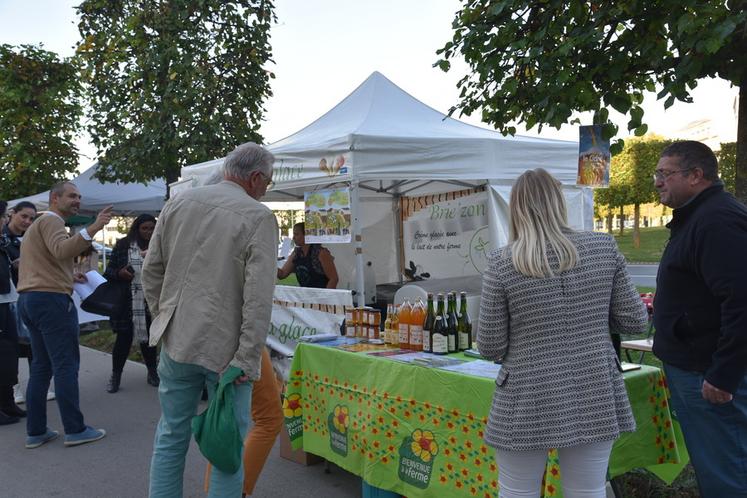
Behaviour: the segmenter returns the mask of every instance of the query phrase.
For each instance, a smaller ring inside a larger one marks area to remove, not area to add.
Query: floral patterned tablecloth
[[[494,389],[494,382],[490,379],[470,376],[312,344],[300,344],[296,350],[283,407],[287,429],[293,446],[318,455],[361,477],[373,486],[397,492],[408,497],[497,497],[497,469],[493,450],[482,442],[483,432]],[[645,366],[625,374],[626,385],[639,429],[634,433],[625,434],[615,443],[609,466],[610,477],[614,477],[637,467],[647,468],[670,484],[688,460],[679,428],[670,415],[666,385],[661,369]],[[544,484],[545,496],[561,496],[558,454],[553,450],[549,455]]]

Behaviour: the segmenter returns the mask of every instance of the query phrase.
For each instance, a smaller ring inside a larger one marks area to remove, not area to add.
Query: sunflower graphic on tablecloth
[[[416,429],[411,434],[403,440],[399,450],[400,458],[398,474],[401,480],[416,487],[423,489],[427,488],[430,482],[431,474],[434,460],[439,451],[439,446],[436,440],[434,433],[428,430]]]
[[[330,434],[330,448],[335,452],[345,457],[348,452],[348,430],[350,417],[348,407],[344,405],[337,405],[328,416],[328,426]]]
[[[283,401],[283,413],[285,418],[300,417],[302,414],[301,398],[300,394],[294,393],[287,397]]]
[[[438,446],[431,431],[417,429],[413,432],[411,437],[412,437],[411,449],[413,453],[427,463],[438,453]]]
[[[303,436],[302,400],[300,394],[294,393],[283,398],[283,413],[290,440],[292,441]]]

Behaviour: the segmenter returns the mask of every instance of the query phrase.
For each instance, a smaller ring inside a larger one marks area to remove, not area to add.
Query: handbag
[[[234,403],[234,388],[233,381],[244,373],[240,369],[231,366],[222,375],[216,389],[215,395],[205,411],[192,419],[191,425],[193,434],[201,452],[211,464],[223,472],[231,474],[235,473],[239,470],[241,463],[243,444],[235,414]]]
[[[130,291],[128,283],[112,281],[106,281],[97,287],[86,299],[81,302],[81,309],[87,312],[111,317],[116,316],[122,313],[123,308],[127,305],[127,301]]]

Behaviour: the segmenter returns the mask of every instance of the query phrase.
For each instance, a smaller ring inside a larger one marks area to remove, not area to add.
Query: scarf
[[[146,321],[146,306],[141,279],[143,260],[140,249],[136,242],[130,244],[128,262],[134,271],[134,276],[130,286],[132,301],[133,338],[140,343],[147,343],[149,339],[148,329]]]

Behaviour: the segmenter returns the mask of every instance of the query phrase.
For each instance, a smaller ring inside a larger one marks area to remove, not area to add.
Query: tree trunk
[[[610,235],[612,235],[613,231],[613,225],[614,215],[611,206],[608,208],[607,217],[606,215],[607,223],[607,230]]]
[[[735,197],[745,204],[747,204],[747,68],[745,68],[741,80],[739,96],[738,113],[738,121],[735,169]]]
[[[625,219],[624,210],[624,206],[620,205],[620,212],[619,217],[620,221],[619,234],[621,236],[623,236],[624,232],[624,225]]]
[[[640,247],[640,226],[639,222],[640,216],[640,204],[636,203],[634,206],[634,216],[633,223],[634,221],[633,234],[633,244],[634,248],[639,249]]]

